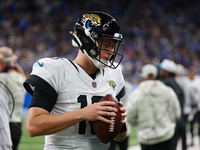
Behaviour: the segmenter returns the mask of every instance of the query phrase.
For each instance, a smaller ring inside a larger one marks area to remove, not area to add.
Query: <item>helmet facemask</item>
[[[117,41],[115,41],[115,43],[113,47],[112,51],[109,50],[105,48],[103,48],[103,42],[106,37],[101,37],[99,42],[97,42],[101,44],[98,44],[97,49],[98,47],[99,55],[97,56],[92,58],[99,62],[105,67],[105,66],[109,67],[113,69],[116,69],[121,62],[123,57],[123,55],[119,53],[118,54],[118,49],[121,42]],[[101,59],[101,55],[103,51],[109,52],[111,54],[110,58],[106,61],[106,60]]]

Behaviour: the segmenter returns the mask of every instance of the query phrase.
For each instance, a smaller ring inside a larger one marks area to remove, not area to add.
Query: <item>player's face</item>
[[[115,43],[115,41],[111,39],[103,38],[104,39],[100,38],[98,42],[98,44],[101,50],[101,55],[100,53],[101,59],[102,59],[106,61],[108,61],[113,54]]]

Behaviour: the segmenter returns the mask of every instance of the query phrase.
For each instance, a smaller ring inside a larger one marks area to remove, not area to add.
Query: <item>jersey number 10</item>
[[[83,108],[87,106],[87,96],[85,95],[80,95],[78,98],[78,102],[81,103],[81,108]],[[86,130],[86,121],[83,121],[79,123],[79,129],[78,133],[81,134],[85,134]],[[104,96],[94,96],[91,98],[92,104],[98,102],[99,102],[99,100]],[[90,131],[93,135],[94,133],[92,128],[91,126],[91,131]]]

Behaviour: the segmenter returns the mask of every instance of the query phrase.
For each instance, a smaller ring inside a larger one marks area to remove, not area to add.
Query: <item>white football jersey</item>
[[[56,103],[50,113],[53,114],[60,114],[75,110],[80,109],[86,106],[99,101],[102,97],[108,94],[111,94],[115,97],[120,98],[124,96],[124,81],[120,65],[117,69],[112,69],[107,67],[100,70],[95,79],[92,79],[80,66],[75,63],[63,58],[44,58],[35,63],[32,70],[31,75],[37,76],[41,78],[50,84],[54,88],[58,95]],[[48,135],[45,138],[45,150],[59,150],[63,149],[84,150],[105,150],[109,148],[109,144],[104,144],[100,142],[96,135],[92,134],[92,130],[91,125],[89,121],[84,121],[79,123],[54,134]]]

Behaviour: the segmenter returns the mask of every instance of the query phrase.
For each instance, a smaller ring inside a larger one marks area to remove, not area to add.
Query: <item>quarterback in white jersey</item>
[[[123,40],[120,29],[115,19],[111,16],[105,13],[96,11],[85,14],[76,24],[75,32],[70,33],[74,36],[73,45],[79,47],[79,52],[75,60],[71,61],[63,58],[44,58],[39,60],[34,64],[32,72],[24,84],[24,86],[29,93],[33,95],[30,105],[27,124],[27,130],[30,136],[46,135],[44,150],[66,150],[70,149],[77,150],[108,150],[109,144],[103,144],[94,133],[90,121],[99,120],[109,123],[112,121],[101,116],[115,116],[116,109],[112,107],[115,103],[111,102],[98,102],[101,98],[108,94],[111,94],[119,100],[125,95],[124,81],[121,68],[122,67],[118,66],[121,61],[122,57],[117,65],[114,61],[117,54],[118,56],[117,50],[120,43]],[[122,107],[121,112],[123,126],[121,130],[118,134],[115,139],[119,141],[125,137],[126,133],[126,110],[123,106],[123,102],[119,102]],[[117,49],[115,47],[117,43]]]

